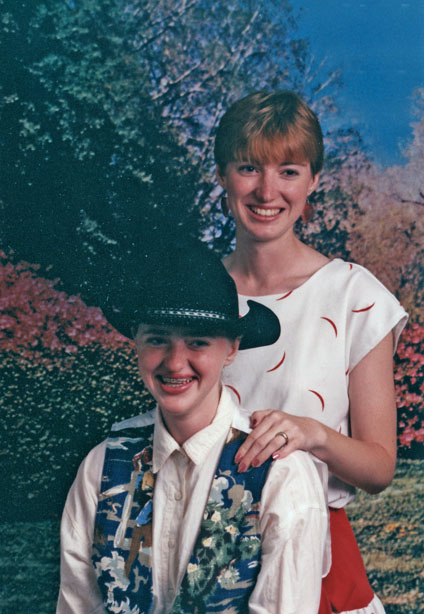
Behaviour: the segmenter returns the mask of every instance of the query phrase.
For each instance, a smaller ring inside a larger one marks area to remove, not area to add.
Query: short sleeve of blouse
[[[399,337],[408,319],[407,313],[393,294],[367,270],[359,265],[353,264],[346,291],[347,304],[346,317],[346,340],[347,362],[350,372],[391,330],[393,335],[394,352],[396,349]]]

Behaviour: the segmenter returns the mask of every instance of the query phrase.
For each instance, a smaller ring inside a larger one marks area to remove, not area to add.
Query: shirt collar
[[[212,423],[200,431],[196,433],[181,446],[175,440],[168,431],[157,407],[156,410],[153,446],[153,472],[155,473],[159,471],[168,459],[175,451],[179,451],[191,460],[196,465],[200,464],[204,462],[211,450],[220,440],[224,438],[232,424],[233,419],[236,409],[235,405],[228,391],[223,387],[219,403],[215,417]]]

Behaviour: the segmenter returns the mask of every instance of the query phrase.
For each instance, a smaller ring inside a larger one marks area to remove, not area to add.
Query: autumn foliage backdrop
[[[0,0],[0,43],[3,57],[0,96],[1,191],[0,196],[0,355],[3,423],[1,492],[11,500],[5,515],[18,519],[57,516],[79,461],[89,448],[104,437],[111,423],[139,412],[141,403],[150,402],[137,376],[132,346],[106,324],[96,304],[97,290],[113,279],[129,245],[145,240],[155,228],[165,235],[179,229],[207,240],[220,254],[230,251],[234,233],[232,223],[221,215],[212,157],[214,130],[224,109],[236,98],[257,89],[294,89],[308,101],[320,117],[325,133],[327,159],[314,204],[315,216],[307,226],[299,224],[298,232],[305,240],[331,257],[339,256],[365,265],[397,295],[412,317],[398,349],[395,374],[399,413],[399,443],[402,456],[422,457],[424,372],[423,266],[424,188],[421,171],[424,157],[424,90],[416,91],[412,110],[413,136],[405,147],[406,165],[382,169],[373,163],[361,138],[334,102],[343,77],[312,57],[307,42],[296,35],[296,18],[288,0],[268,0],[260,3],[237,0],[26,0]]]

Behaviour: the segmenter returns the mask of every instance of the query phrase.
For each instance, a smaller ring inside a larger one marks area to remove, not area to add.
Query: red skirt
[[[331,614],[335,612],[341,612],[364,608],[373,600],[374,593],[368,581],[365,569],[355,537],[344,509],[338,509],[330,508],[330,524],[332,564],[329,574],[323,579],[319,614]]]

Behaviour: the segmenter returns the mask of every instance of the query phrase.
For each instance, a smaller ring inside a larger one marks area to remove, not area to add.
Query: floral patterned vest
[[[233,459],[246,434],[231,428],[218,463],[198,536],[179,591],[171,611],[172,614],[243,613],[248,611],[248,601],[260,569],[261,541],[259,525],[259,513],[261,494],[271,462],[239,474]],[[106,611],[116,614],[146,614],[152,612],[153,604],[152,565],[152,525],[154,478],[152,471],[152,455],[153,425],[113,431],[108,440],[100,494],[96,517],[92,558]]]

